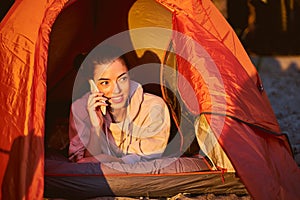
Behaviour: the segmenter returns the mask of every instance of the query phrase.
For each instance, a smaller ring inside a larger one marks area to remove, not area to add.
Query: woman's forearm
[[[91,127],[90,136],[88,144],[87,144],[85,153],[84,157],[89,157],[97,155],[103,153],[102,151],[103,145],[107,145],[106,144],[105,136],[100,127]]]

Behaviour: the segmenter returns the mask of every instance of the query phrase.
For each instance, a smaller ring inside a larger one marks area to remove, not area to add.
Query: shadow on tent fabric
[[[34,135],[34,130],[26,136],[20,136],[15,139],[12,145],[10,152],[8,152],[9,156],[9,160],[7,166],[3,180],[2,191],[2,199],[23,199],[28,192],[28,190],[31,185],[35,175],[37,166],[41,159],[43,154],[44,153],[38,150],[42,149],[44,142],[43,138],[38,136]]]

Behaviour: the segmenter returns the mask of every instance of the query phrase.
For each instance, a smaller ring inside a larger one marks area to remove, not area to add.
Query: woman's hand
[[[103,115],[100,109],[101,106],[107,106],[108,104],[104,102],[108,99],[102,95],[104,94],[100,92],[94,92],[96,93],[91,93],[89,96],[87,104],[87,108],[92,126],[96,128],[98,128],[102,127],[103,121]]]

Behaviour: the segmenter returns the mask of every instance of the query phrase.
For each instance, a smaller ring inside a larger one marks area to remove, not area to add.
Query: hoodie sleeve
[[[70,141],[69,150],[69,160],[76,162],[84,157],[85,147],[87,144],[89,139],[90,133],[90,125],[87,124],[88,116],[88,114],[86,110],[86,98],[84,95],[82,98],[76,101],[72,104],[71,109],[69,123],[69,137]]]

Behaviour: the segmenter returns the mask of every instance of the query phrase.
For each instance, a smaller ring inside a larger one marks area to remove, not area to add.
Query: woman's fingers
[[[95,109],[99,106],[107,106],[108,104],[106,103],[107,99],[107,98],[103,96],[103,93],[94,93],[90,94],[90,95],[88,99],[88,104],[87,102],[88,109],[94,108],[93,109],[93,110],[97,110]]]
[[[92,127],[101,127],[103,122],[103,115],[101,112],[97,112],[100,110],[101,106],[107,106],[107,104],[105,101],[108,99],[102,95],[104,94],[102,93],[91,93],[88,98],[87,107]]]

